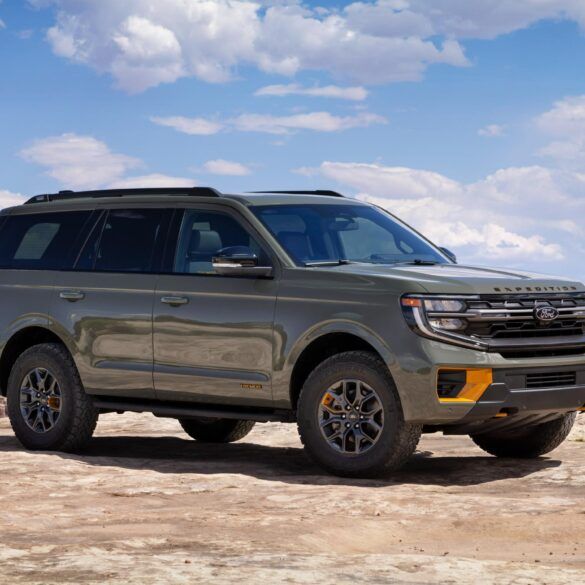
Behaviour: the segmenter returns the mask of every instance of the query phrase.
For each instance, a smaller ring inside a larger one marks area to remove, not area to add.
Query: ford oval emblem
[[[549,323],[555,320],[559,317],[559,311],[555,307],[549,306],[537,306],[534,311],[534,315],[536,320],[542,323]]]

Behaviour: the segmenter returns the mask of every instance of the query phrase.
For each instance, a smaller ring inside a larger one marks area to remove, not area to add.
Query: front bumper
[[[585,355],[541,358],[508,359],[496,354],[453,347],[446,344],[427,340],[422,342],[416,349],[411,345],[409,355],[397,355],[397,362],[391,370],[399,391],[406,420],[432,427],[460,426],[494,419],[501,422],[507,418],[552,416],[585,408]],[[437,391],[438,374],[442,369],[491,369],[492,383],[474,400],[444,402],[440,400]],[[563,374],[574,373],[574,382],[568,385],[561,385],[556,381],[548,387],[546,380],[553,374]],[[534,388],[534,376],[541,376],[545,383]]]
[[[494,431],[510,431],[533,424],[540,424],[558,417],[561,414],[577,411],[585,411],[585,366],[577,371],[573,368],[535,368],[523,370],[501,370],[494,372],[494,381],[466,415],[454,424],[445,426],[442,430],[447,434],[471,434],[488,433]],[[575,385],[533,388],[527,387],[530,376],[537,376],[543,379],[563,374],[572,376],[574,372],[576,380]]]

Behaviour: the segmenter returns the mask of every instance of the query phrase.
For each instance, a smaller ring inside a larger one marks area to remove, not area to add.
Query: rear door
[[[51,316],[74,342],[76,354],[75,359],[86,390],[93,394],[146,398],[154,398],[153,378],[152,313],[154,293],[170,212],[159,207],[133,206],[129,205],[102,210],[85,243],[72,271],[60,273],[54,295]]]
[[[259,405],[273,401],[271,389],[274,339],[273,323],[278,281],[278,270],[273,278],[223,276],[215,273],[211,261],[220,249],[233,246],[248,246],[258,255],[262,264],[277,266],[251,225],[227,206],[203,205],[176,211],[168,247],[167,273],[160,276],[155,296],[154,313],[154,378],[157,397],[161,399]]]

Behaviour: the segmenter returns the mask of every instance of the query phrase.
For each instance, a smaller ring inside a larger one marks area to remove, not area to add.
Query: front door
[[[198,209],[177,210],[174,230],[178,236],[171,240],[172,260],[169,256],[169,274],[160,275],[155,296],[154,313],[154,381],[157,398],[163,399],[238,404],[269,404],[272,399],[271,387],[273,344],[273,323],[278,279],[270,278],[223,276],[214,272],[211,259],[221,249],[233,246],[247,246],[257,254],[263,264],[273,264],[258,237],[239,215],[231,211],[202,207]]]

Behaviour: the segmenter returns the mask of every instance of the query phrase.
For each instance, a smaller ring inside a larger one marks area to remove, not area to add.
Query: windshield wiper
[[[439,264],[439,262],[433,260],[415,259],[414,260],[400,263],[398,264],[415,265],[419,265],[430,266]]]
[[[303,264],[307,267],[318,267],[337,266],[351,264],[352,262],[346,259],[339,259],[337,260],[330,260],[318,261],[306,262]]]

